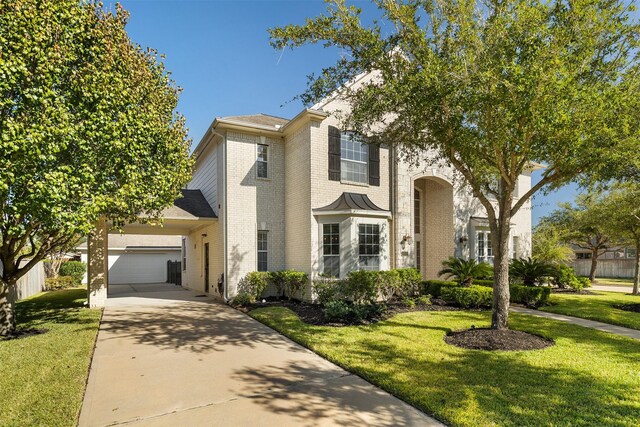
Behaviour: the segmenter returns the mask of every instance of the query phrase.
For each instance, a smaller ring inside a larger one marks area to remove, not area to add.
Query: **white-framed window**
[[[380,228],[378,224],[358,224],[359,258],[359,268],[363,270],[379,270],[380,266]]]
[[[478,262],[484,262],[493,263],[493,255],[491,243],[491,233],[488,231],[478,231],[476,234],[476,258]]]
[[[265,144],[257,144],[257,153],[256,162],[257,178],[268,178],[268,156],[269,146]]]
[[[625,248],[626,258],[630,259],[634,259],[636,256],[636,249],[634,248]]]
[[[369,147],[354,132],[341,132],[341,180],[358,183],[368,184],[368,169]]]
[[[512,236],[512,259],[518,259],[519,257],[519,236]]]
[[[421,230],[421,193],[419,189],[414,189],[414,234],[420,234]]]
[[[257,265],[257,271],[268,271],[268,232],[265,230],[258,230],[257,235],[257,256],[258,260]]]
[[[576,254],[576,259],[590,259],[592,258],[592,254],[588,252],[579,252],[577,253]]]
[[[332,223],[330,224],[323,224],[323,234],[322,238],[323,246],[323,274],[336,278],[340,277],[340,228],[338,223]]]

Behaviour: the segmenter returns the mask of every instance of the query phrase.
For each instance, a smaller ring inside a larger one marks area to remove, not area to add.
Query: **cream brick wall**
[[[274,139],[258,135],[228,131],[226,136],[227,152],[226,212],[227,224],[227,279],[229,296],[235,295],[238,281],[249,272],[257,270],[257,230],[268,230],[268,269],[272,271],[285,269],[285,237],[284,233],[285,203],[285,151],[282,139]],[[257,178],[256,167],[257,143],[269,145],[268,179]]]

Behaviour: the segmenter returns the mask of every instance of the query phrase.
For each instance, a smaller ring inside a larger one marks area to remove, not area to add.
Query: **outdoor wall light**
[[[459,244],[460,242],[463,246],[467,246],[466,245],[468,241],[468,237],[466,236],[461,236],[459,239]]]
[[[406,244],[411,244],[411,237],[407,235],[404,235],[400,243],[402,249],[405,249]]]

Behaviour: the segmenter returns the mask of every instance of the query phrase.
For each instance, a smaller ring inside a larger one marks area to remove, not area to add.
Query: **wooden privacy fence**
[[[9,298],[14,302],[18,301],[41,292],[45,289],[45,274],[43,262],[39,262],[24,276],[17,281],[17,286],[10,290]],[[2,272],[2,267],[0,264],[0,275]],[[24,265],[28,261],[23,261]]]
[[[634,273],[634,259],[599,259],[598,262],[596,272],[596,277],[610,277],[614,278],[618,277],[623,278],[632,278]],[[577,274],[583,276],[589,276],[591,265],[591,259],[586,260],[576,260],[573,262],[573,266]]]
[[[172,283],[176,285],[181,285],[181,261],[172,261],[168,260],[167,263],[167,283]]]

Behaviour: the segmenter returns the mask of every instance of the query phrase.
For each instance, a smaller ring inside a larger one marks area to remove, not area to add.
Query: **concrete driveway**
[[[352,375],[247,316],[209,298],[173,285],[157,284],[153,285],[110,285],[110,295],[100,328],[78,426],[135,425],[166,426],[297,426],[362,425],[377,426],[442,425],[421,412],[356,376]]]

